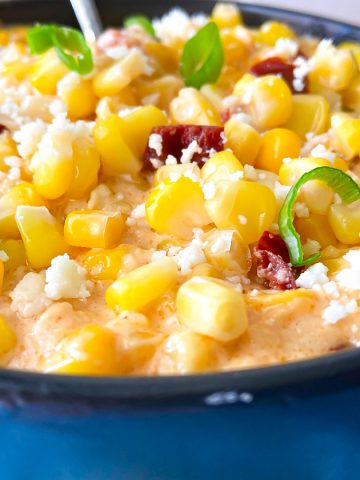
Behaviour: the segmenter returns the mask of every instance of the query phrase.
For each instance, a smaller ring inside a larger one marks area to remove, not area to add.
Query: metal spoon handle
[[[79,24],[87,42],[94,42],[96,38],[100,35],[103,29],[102,25],[97,8],[95,4],[94,0],[70,0],[71,3]]]

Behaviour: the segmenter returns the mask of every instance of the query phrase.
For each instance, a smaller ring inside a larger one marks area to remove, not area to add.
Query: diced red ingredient
[[[258,278],[262,280],[271,289],[283,290],[294,289],[296,288],[295,280],[293,271],[289,264],[289,255],[286,245],[280,236],[269,233],[271,232],[265,231],[254,250],[254,254]]]
[[[284,62],[280,57],[270,57],[256,64],[251,67],[250,72],[257,76],[261,76],[271,74],[276,75],[280,75],[287,83],[291,90],[294,91],[293,85],[295,65]],[[306,91],[306,78],[304,82],[304,87],[302,92]],[[299,90],[295,93],[301,93]]]
[[[5,125],[1,124],[0,125],[0,134],[5,133],[3,132],[8,131],[8,129]]]
[[[230,107],[226,108],[221,112],[220,117],[222,123],[226,123],[230,118],[232,113]]]
[[[211,150],[222,151],[224,147],[223,136],[223,127],[211,126],[181,125],[176,125],[172,126],[160,126],[153,128],[151,134],[159,134],[162,139],[162,150],[161,155],[157,155],[155,150],[147,146],[144,155],[144,162],[147,167],[154,168],[151,159],[156,159],[165,164],[166,158],[170,155],[174,156],[179,164],[182,154],[182,150],[186,149],[194,140],[201,149],[201,152],[195,152],[192,156],[191,161],[196,163],[201,167],[204,163],[204,159],[209,158],[209,154]]]

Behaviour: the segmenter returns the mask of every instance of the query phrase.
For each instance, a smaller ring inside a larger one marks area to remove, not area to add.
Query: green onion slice
[[[124,21],[124,27],[138,26],[142,28],[145,32],[153,36],[155,36],[155,31],[151,22],[146,16],[140,15],[134,15],[136,16],[127,17]]]
[[[300,266],[307,265],[320,257],[320,253],[315,254],[304,261],[303,251],[299,235],[293,225],[293,207],[300,189],[306,182],[313,180],[319,180],[324,182],[334,190],[341,198],[344,203],[349,204],[360,199],[360,188],[352,178],[341,170],[325,166],[316,168],[302,175],[300,179],[292,186],[286,197],[283,205],[279,213],[279,228],[280,234],[287,246],[289,251],[290,260],[293,266]]]
[[[27,36],[29,46],[32,54],[41,54],[54,47],[57,54],[61,61],[70,69],[82,75],[90,73],[93,68],[92,50],[88,46],[82,33],[75,29],[68,27],[64,27],[48,24],[46,25],[37,25],[29,30]]]
[[[180,72],[187,86],[192,86],[199,89],[202,85],[216,82],[221,72],[224,62],[224,52],[218,27],[215,23],[211,22],[202,28],[191,38],[185,44],[180,62]]]

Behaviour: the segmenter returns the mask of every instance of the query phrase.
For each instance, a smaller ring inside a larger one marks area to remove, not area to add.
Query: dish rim
[[[141,395],[141,400],[196,395],[205,395],[211,392],[232,391],[257,393],[261,391],[330,378],[360,370],[360,350],[355,347],[350,349],[307,359],[281,364],[229,371],[219,371],[185,375],[137,376],[95,376],[55,374],[5,368],[0,368],[0,391],[14,390],[22,394],[30,393],[45,396],[56,394],[86,398],[130,400]],[[233,0],[245,14],[275,18],[291,17],[294,24],[300,19],[311,21],[322,27],[328,25],[345,30],[340,35],[340,39],[350,37],[355,33],[360,38],[360,26],[319,15],[288,9],[262,5],[254,5]],[[46,4],[53,3],[58,0],[1,0],[0,7],[21,4],[42,3]],[[203,10],[208,5],[215,4],[217,1],[194,1],[178,0],[173,6],[188,7],[192,4],[204,5]]]

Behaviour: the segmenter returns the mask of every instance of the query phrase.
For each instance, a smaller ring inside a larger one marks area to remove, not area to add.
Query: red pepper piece
[[[263,234],[254,250],[254,255],[257,268],[257,275],[259,279],[263,280],[268,287],[272,289],[283,290],[292,289],[296,288],[295,280],[293,271],[289,264],[289,256],[287,248],[282,238],[278,235],[272,234],[266,230]]]
[[[195,140],[202,151],[193,154],[191,161],[197,163],[200,167],[205,163],[203,158],[209,158],[209,153],[212,149],[218,152],[223,150],[224,146],[223,135],[223,127],[211,126],[183,125],[175,125],[173,126],[162,126],[154,127],[151,133],[161,135],[162,139],[162,151],[160,157],[156,154],[155,150],[147,146],[144,155],[144,162],[147,167],[154,168],[150,160],[155,159],[159,160],[164,163],[169,154],[174,156],[179,164],[182,154],[182,150],[186,149]]]
[[[251,67],[250,72],[257,76],[261,76],[269,74],[280,75],[283,79],[288,85],[293,92],[294,90],[293,85],[295,65],[286,63],[279,57],[270,57],[256,64]],[[303,91],[306,91],[306,81],[304,81],[304,87]],[[303,93],[298,91],[295,93]]]

